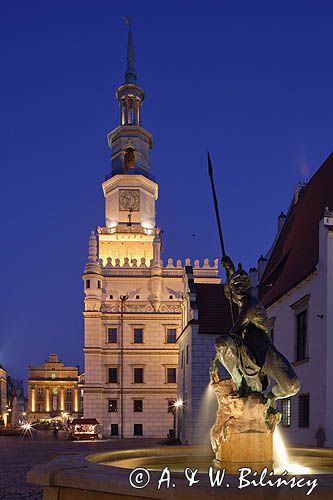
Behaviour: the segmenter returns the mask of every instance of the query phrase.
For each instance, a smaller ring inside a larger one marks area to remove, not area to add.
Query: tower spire
[[[135,58],[134,54],[133,33],[132,35],[131,25],[129,31],[128,35],[127,52],[127,66],[125,74],[125,83],[128,84],[135,84],[137,80],[136,69],[135,71],[134,64]]]

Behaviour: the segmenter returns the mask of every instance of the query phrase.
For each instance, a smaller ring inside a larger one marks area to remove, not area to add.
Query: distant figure
[[[59,428],[55,427],[53,432],[54,436],[54,439],[57,440],[58,440],[58,429]]]
[[[322,425],[320,425],[317,430],[314,436],[316,440],[317,444],[317,447],[324,447],[324,444],[326,440],[326,435],[324,429]]]

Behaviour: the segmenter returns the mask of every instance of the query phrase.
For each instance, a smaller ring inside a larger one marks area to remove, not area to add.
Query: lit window
[[[109,383],[118,383],[118,368],[116,367],[110,367],[108,370],[108,379]]]
[[[53,388],[53,394],[56,395],[58,394],[58,388]]]
[[[67,396],[71,396],[72,394],[72,388],[67,388],[66,391]]]
[[[118,403],[117,405],[118,401],[113,399],[108,401],[108,411],[111,412],[117,412],[118,410]]]
[[[134,384],[135,383],[143,383],[143,368],[139,367],[135,367],[133,371]]]
[[[134,436],[143,436],[143,425],[141,424],[134,424]]]
[[[302,394],[304,395],[299,395],[299,403],[298,407],[299,409],[298,422],[298,426],[301,428],[309,428],[310,422],[310,398],[309,394]]]
[[[54,373],[52,373],[51,376],[52,379],[55,379],[56,378],[56,374]]]
[[[281,400],[282,417],[281,422],[282,426],[287,427],[289,427],[291,424],[291,402],[290,398],[286,398]]]
[[[167,368],[167,383],[176,383],[176,368]]]
[[[307,310],[305,310],[300,313],[296,315],[296,360],[298,361],[306,359],[307,355]]]
[[[143,410],[143,400],[134,400],[133,409],[134,412],[142,412]]]
[[[134,343],[143,343],[143,328],[134,328]]]
[[[117,328],[108,328],[108,343],[117,343]]]

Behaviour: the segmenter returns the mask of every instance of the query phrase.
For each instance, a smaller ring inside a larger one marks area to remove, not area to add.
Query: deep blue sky
[[[104,222],[104,203],[101,184],[110,167],[106,135],[118,122],[118,110],[114,91],[123,80],[127,32],[122,20],[124,15],[132,16],[139,82],[146,91],[143,113],[143,125],[154,134],[155,142],[152,154],[152,172],[159,182],[158,223],[164,230],[164,256],[202,258],[220,256],[206,163],[206,149],[212,153],[227,250],[236,261],[242,260],[246,267],[254,265],[259,255],[267,250],[275,234],[277,213],[287,209],[296,183],[314,172],[331,151],[333,146],[332,41],[333,3],[329,1],[185,1],[49,1],[2,0],[1,5],[0,34],[1,60],[0,98],[1,233],[0,360],[13,376],[26,377],[27,364],[40,364],[51,351],[60,354],[66,363],[83,363],[83,294],[81,277],[87,254],[89,231]]]

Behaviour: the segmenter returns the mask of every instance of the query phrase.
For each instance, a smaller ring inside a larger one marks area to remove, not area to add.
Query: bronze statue
[[[268,318],[264,307],[256,297],[251,294],[249,276],[242,268],[240,263],[236,271],[232,260],[227,256],[223,256],[222,263],[226,270],[227,276],[225,287],[225,294],[239,309],[239,315],[228,334],[224,334],[217,338],[215,344],[216,352],[211,367],[211,378],[213,382],[218,382],[218,371],[217,364],[219,360],[229,373],[240,395],[244,395],[253,392],[262,392],[266,390],[271,379],[276,382],[267,396],[270,406],[273,406],[276,399],[285,398],[296,394],[300,388],[300,384],[296,374],[287,359],[276,349],[271,340]]]

